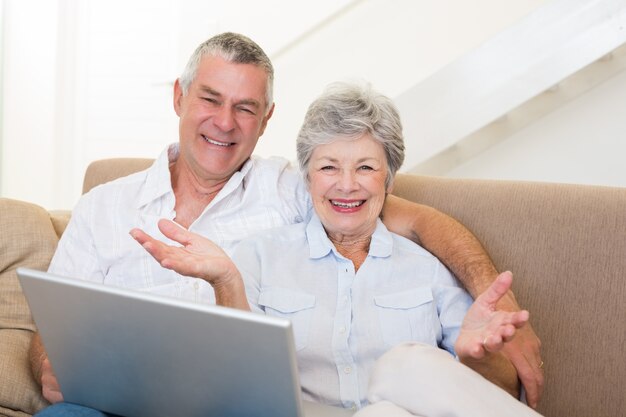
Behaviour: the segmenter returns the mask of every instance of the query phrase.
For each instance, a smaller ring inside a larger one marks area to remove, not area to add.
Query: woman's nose
[[[352,191],[358,188],[358,182],[355,173],[351,171],[343,171],[340,175],[338,183],[338,188],[342,191]]]

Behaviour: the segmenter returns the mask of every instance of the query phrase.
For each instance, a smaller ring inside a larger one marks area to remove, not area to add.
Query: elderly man
[[[214,291],[208,283],[161,268],[127,233],[136,226],[165,241],[157,226],[157,219],[169,218],[189,230],[208,237],[229,253],[238,241],[258,231],[304,221],[309,215],[311,203],[300,175],[285,160],[256,158],[251,155],[274,110],[272,95],[273,69],[270,60],[258,45],[243,35],[224,33],[211,38],[197,48],[174,87],[174,108],[179,118],[179,142],[168,147],[149,169],[96,188],[80,199],[48,270],[54,273],[208,303],[215,302]],[[431,208],[388,197],[383,210],[385,223],[390,230],[417,241],[441,259],[455,274],[474,297],[483,292],[497,276],[495,268],[477,240],[459,223]],[[507,348],[507,354],[527,389],[530,405],[536,405],[543,382],[540,364],[538,340],[528,325]],[[31,363],[35,377],[41,383],[44,397],[53,403],[62,401],[62,396],[38,334],[31,345]],[[505,310],[519,310],[511,293],[498,306]]]

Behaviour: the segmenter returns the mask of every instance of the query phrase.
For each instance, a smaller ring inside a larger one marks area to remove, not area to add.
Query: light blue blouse
[[[303,398],[347,408],[361,408],[367,404],[366,395],[369,376],[376,359],[393,346],[406,341],[417,341],[438,346],[454,355],[454,346],[463,318],[473,300],[438,259],[416,244],[387,230],[380,220],[372,237],[369,254],[357,273],[351,262],[336,251],[314,212],[309,222],[277,228],[243,241],[234,249],[233,258],[243,275],[252,310],[290,319],[293,324]]]

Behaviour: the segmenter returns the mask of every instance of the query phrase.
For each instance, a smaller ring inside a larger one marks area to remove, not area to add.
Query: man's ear
[[[175,83],[174,84],[173,99],[173,103],[175,111],[178,116],[180,116],[181,103],[183,95],[182,87],[180,85],[179,79],[176,79]]]
[[[261,127],[259,135],[259,137],[262,136],[266,128],[268,122],[272,115],[275,108],[275,103],[273,103],[269,111],[266,116],[264,116]]]

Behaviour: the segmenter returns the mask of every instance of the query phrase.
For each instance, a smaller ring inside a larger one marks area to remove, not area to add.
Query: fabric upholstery
[[[543,343],[542,354],[545,365],[546,387],[538,411],[547,416],[580,417],[622,415],[626,407],[623,383],[626,376],[626,362],[623,357],[626,332],[626,188],[521,182],[452,179],[399,175],[396,181],[394,194],[438,208],[454,217],[470,229],[483,244],[499,270],[511,270],[514,275],[513,289],[520,304],[531,311],[531,323]]]
[[[113,158],[109,159],[98,160],[91,163],[87,168],[83,184],[83,193],[87,192],[96,185],[103,184],[110,181],[148,168],[154,161],[154,159],[140,158]]]
[[[0,373],[1,377],[0,390],[0,406],[9,410],[3,411],[6,415],[17,416],[16,411],[22,411],[31,414],[47,404],[40,394],[38,386],[31,376],[28,361],[28,348],[35,327],[27,304],[16,276],[15,269],[21,266],[45,270],[57,245],[58,238],[48,212],[40,207],[29,203],[7,199],[0,199],[0,359]]]

